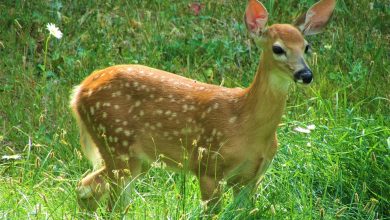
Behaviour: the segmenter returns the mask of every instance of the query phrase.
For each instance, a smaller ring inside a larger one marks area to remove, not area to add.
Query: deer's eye
[[[276,45],[273,45],[272,49],[274,54],[279,55],[281,55],[286,54],[285,50],[280,46]]]
[[[305,54],[307,54],[311,52],[311,48],[310,45],[306,45],[305,49],[304,53],[305,51]]]

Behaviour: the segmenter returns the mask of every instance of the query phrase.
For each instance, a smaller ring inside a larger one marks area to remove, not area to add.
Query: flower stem
[[[47,57],[48,44],[50,37],[50,35],[49,35],[46,40],[45,47],[44,62],[44,72],[46,72]]]

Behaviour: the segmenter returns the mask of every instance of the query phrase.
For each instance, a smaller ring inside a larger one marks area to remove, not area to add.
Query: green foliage
[[[169,71],[205,82],[232,87],[249,86],[257,67],[260,51],[248,38],[242,19],[246,1],[204,1],[205,7],[197,17],[188,8],[189,1],[72,1],[64,2],[56,1],[1,1],[0,9],[0,156],[19,154],[22,158],[0,159],[0,219],[44,218],[63,219],[77,219],[87,216],[77,207],[75,189],[78,179],[91,167],[80,154],[77,130],[68,107],[71,88],[93,71],[110,65],[126,63],[138,63]],[[251,202],[238,206],[233,204],[231,190],[226,189],[220,219],[384,219],[389,217],[390,167],[390,101],[389,34],[390,6],[387,1],[347,0],[339,1],[335,14],[329,26],[323,34],[308,38],[315,52],[309,60],[316,79],[311,87],[292,88],[283,122],[279,130],[280,150]],[[135,188],[126,213],[111,214],[100,208],[98,213],[109,218],[148,219],[174,218],[197,219],[201,212],[199,187],[195,178],[184,173],[172,173],[160,168],[153,168],[141,179],[134,182]],[[315,2],[307,0],[271,1],[264,1],[270,13],[270,22],[290,22]],[[61,40],[53,38],[48,42],[47,67],[43,68],[47,34],[46,23],[54,23],[65,33]],[[315,124],[317,128],[308,135],[294,132],[294,127]]]

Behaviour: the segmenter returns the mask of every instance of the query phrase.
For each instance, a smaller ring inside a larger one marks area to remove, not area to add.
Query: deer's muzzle
[[[313,80],[313,75],[311,70],[307,68],[305,68],[300,70],[295,73],[294,74],[294,80],[297,82],[306,84],[310,84]]]

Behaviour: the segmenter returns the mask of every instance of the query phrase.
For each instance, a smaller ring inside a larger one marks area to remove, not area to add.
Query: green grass
[[[187,6],[190,1],[140,1],[96,3],[92,1],[1,1],[0,9],[0,156],[20,154],[22,158],[15,160],[0,159],[0,219],[64,219],[77,219],[87,216],[77,206],[75,188],[80,177],[92,166],[81,156],[76,125],[71,116],[68,106],[70,90],[92,71],[114,64],[138,63],[173,72],[205,82],[233,87],[250,85],[261,51],[249,41],[242,19],[246,1],[204,1],[205,8],[198,17],[191,14]],[[285,115],[278,131],[280,148],[261,185],[254,196],[254,204],[234,209],[231,190],[226,189],[220,219],[390,219],[390,213],[390,127],[390,68],[389,55],[390,6],[388,1],[370,0],[339,0],[335,15],[324,34],[308,38],[316,54],[311,57],[310,64],[315,75],[315,83],[310,87],[292,87]],[[198,219],[201,213],[200,193],[196,179],[184,173],[174,173],[152,167],[145,177],[135,182],[135,189],[125,213],[108,214],[101,208],[97,216],[132,219]],[[269,1],[264,2],[270,14],[270,22],[290,22],[314,2],[310,0]],[[64,33],[62,40],[50,39],[47,70],[43,72],[45,40],[48,35],[45,27],[48,22],[57,24]],[[294,127],[315,124],[317,128],[308,135],[294,132]],[[372,11],[369,6],[370,1],[374,3]]]

